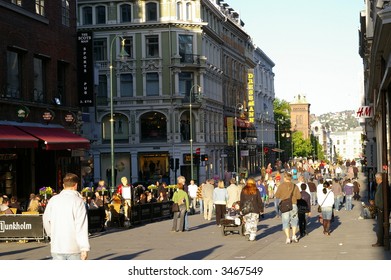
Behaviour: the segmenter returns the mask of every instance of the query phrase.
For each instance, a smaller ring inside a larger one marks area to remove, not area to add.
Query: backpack
[[[298,199],[297,201],[298,213],[299,213],[303,214],[308,212],[308,207],[307,202],[303,199]]]

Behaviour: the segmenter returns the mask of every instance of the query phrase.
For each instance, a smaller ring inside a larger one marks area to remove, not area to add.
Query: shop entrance
[[[169,175],[170,173],[169,166],[169,153],[140,153],[138,158],[139,166],[139,175],[138,177],[139,181],[144,181],[153,184],[157,182],[155,181],[166,182],[168,185],[170,181]]]

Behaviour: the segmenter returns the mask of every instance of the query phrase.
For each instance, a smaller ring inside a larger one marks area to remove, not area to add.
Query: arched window
[[[157,3],[153,2],[150,2],[145,4],[145,17],[146,21],[157,21],[158,13],[158,8]]]
[[[113,120],[114,118],[113,129],[114,127],[113,133],[114,131],[114,142],[121,143],[125,143],[129,141],[129,122],[128,118],[124,115],[119,113],[114,113]],[[102,120],[102,133],[103,143],[107,143],[110,141],[111,137],[110,115],[111,114],[107,114]]]
[[[181,2],[177,2],[177,9],[176,7],[177,11],[176,9],[177,18],[178,20],[182,20],[182,4]]]
[[[131,22],[132,20],[132,6],[128,4],[122,4],[120,7],[120,22],[124,23],[125,22]]]
[[[154,111],[143,114],[140,118],[141,140],[143,142],[158,142],[167,141],[167,120],[166,116],[161,113]]]

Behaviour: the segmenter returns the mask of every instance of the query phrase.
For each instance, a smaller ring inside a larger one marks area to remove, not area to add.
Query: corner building
[[[111,185],[111,167],[110,106],[112,101],[114,113],[114,151],[115,185],[119,184],[121,177],[126,176],[132,182],[161,180],[173,185],[178,175],[184,175],[188,182],[191,178],[191,145],[193,149],[193,177],[198,184],[208,178],[217,177],[222,178],[226,172],[233,172],[235,160],[232,138],[233,123],[237,102],[248,106],[247,87],[247,71],[255,66],[252,58],[254,48],[250,37],[243,29],[244,24],[240,19],[239,14],[222,1],[201,0],[121,1],[93,1],[79,0],[77,4],[78,32],[90,33],[93,38],[95,82],[94,106],[84,109],[83,114],[90,116],[84,123],[84,129],[92,141],[91,151],[94,168],[94,180],[103,179]],[[243,117],[238,134],[244,138],[250,127],[246,113]],[[249,164],[247,157],[240,157],[241,164]],[[123,41],[126,57],[120,55]]]

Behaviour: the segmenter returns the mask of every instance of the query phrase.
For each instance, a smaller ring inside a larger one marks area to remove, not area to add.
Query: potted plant
[[[52,196],[53,192],[52,188],[50,186],[48,187],[43,187],[39,189],[39,194],[45,198],[45,199],[49,199]]]
[[[81,194],[86,197],[92,197],[93,195],[93,189],[90,187],[86,187],[82,189]]]

